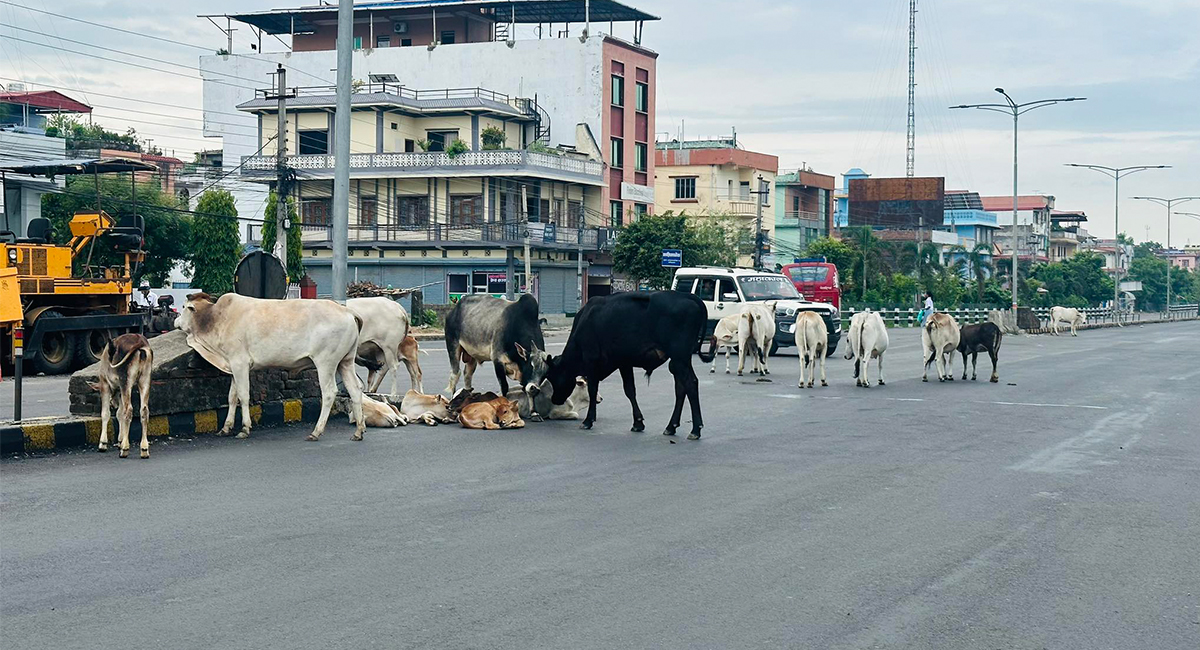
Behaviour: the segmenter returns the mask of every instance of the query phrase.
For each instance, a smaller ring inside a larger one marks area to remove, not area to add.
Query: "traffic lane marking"
[[[967,400],[968,403],[1010,406],[1062,408],[1072,408],[1096,410],[1109,410],[1109,407],[1093,405],[1048,403],[1015,402],[1005,401]],[[843,396],[812,396],[800,393],[794,394],[769,394],[767,397],[785,399],[797,399],[808,397],[815,399],[836,400],[847,399]],[[925,398],[874,397],[869,395],[861,398],[856,397],[853,399],[908,402],[926,402]]]

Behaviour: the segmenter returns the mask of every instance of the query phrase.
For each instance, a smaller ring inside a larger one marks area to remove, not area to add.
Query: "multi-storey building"
[[[738,226],[752,233],[757,219],[761,216],[765,242],[771,242],[775,229],[774,187],[779,159],[773,155],[754,152],[740,148],[735,137],[685,141],[658,142],[656,146],[655,206],[658,212],[672,211],[705,217],[726,217],[734,219]],[[749,250],[739,251],[739,265],[752,265],[752,244]]]
[[[515,2],[383,0],[356,7],[354,13],[351,239],[350,274],[401,287],[443,281],[425,288],[427,302],[439,302],[469,292],[501,293],[495,279],[504,272],[504,248],[521,247],[528,232],[536,268],[532,280],[546,311],[575,309],[575,257],[580,251],[577,223],[584,224],[585,294],[606,293],[611,281],[611,264],[604,250],[607,230],[649,211],[654,202],[653,144],[657,54],[641,45],[641,23],[657,17],[614,1],[558,0]],[[263,180],[272,173],[274,118],[264,91],[279,63],[286,67],[287,86],[305,86],[289,104],[289,129],[289,165],[297,169],[308,236],[305,261],[321,292],[329,292],[328,253],[318,241],[328,230],[321,194],[330,183],[337,6],[320,4],[230,16],[260,35],[275,35],[290,44],[290,51],[223,54],[201,57],[206,135],[223,137],[226,166],[244,161],[245,177]],[[503,145],[483,150],[497,131],[504,134]],[[570,282],[557,280],[559,266],[570,267]],[[459,238],[479,236],[451,247],[448,228]],[[398,234],[404,228],[421,228],[425,235]],[[629,40],[613,33],[632,26]],[[247,198],[261,205],[261,191]],[[519,228],[513,219],[533,223]]]
[[[1051,214],[1051,226],[1049,244],[1049,261],[1058,262],[1074,256],[1080,249],[1082,243],[1086,243],[1091,237],[1082,224],[1087,223],[1087,215],[1081,211],[1063,211],[1053,210]]]
[[[982,243],[986,248],[984,259],[990,263],[995,253],[994,235],[997,228],[997,215],[983,209],[982,202],[977,192],[952,190],[945,193],[944,227],[957,236],[957,243],[943,249],[943,259],[948,264],[968,256],[962,251],[972,251]]]
[[[849,226],[849,185],[851,180],[870,178],[870,174],[868,174],[861,169],[856,167],[846,171],[843,175],[843,182],[840,188],[836,188],[834,193],[835,205],[834,228],[841,228]]]
[[[775,183],[777,197],[775,201],[775,239],[780,249],[778,257],[794,257],[803,252],[810,242],[828,235],[833,230],[834,216],[834,205],[833,194],[836,183],[835,177],[814,172],[809,169],[801,169],[797,171],[776,176]]]
[[[1019,257],[1044,262],[1049,260],[1049,247],[1051,227],[1051,214],[1054,209],[1055,197],[1048,195],[1024,195],[1018,197],[1016,236],[1015,240]],[[996,240],[1004,255],[1011,256],[1013,248],[1013,197],[1009,196],[987,196],[981,197],[983,209],[996,214],[1000,228],[996,236]]]

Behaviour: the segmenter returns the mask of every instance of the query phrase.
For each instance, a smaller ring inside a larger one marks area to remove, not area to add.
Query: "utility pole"
[[[1147,200],[1167,207],[1167,229],[1166,250],[1171,251],[1171,218],[1172,206],[1178,203],[1182,203],[1194,200],[1200,200],[1200,197],[1195,196],[1168,198],[1140,196],[1133,197],[1134,200]],[[1170,319],[1171,301],[1171,273],[1172,261],[1168,254],[1167,263],[1166,306],[1167,318]],[[1147,242],[1149,239],[1149,225],[1147,225]]]
[[[763,207],[764,198],[762,196],[768,192],[764,188],[764,180],[761,174],[757,177],[758,183],[758,189],[751,193],[756,196],[755,246],[753,258],[754,262],[754,268],[757,270],[762,270],[762,250],[764,241],[762,233]]]
[[[527,186],[522,184],[522,211],[526,216],[522,221],[522,225],[524,237],[524,256],[525,278],[525,293],[532,294],[531,261],[531,255],[528,211]]]
[[[915,21],[917,9],[917,0],[909,0],[909,60],[908,99],[906,165],[906,176],[910,178],[914,177],[915,149],[915,56],[916,52],[915,35]]]
[[[581,205],[581,212],[576,216],[577,222],[577,310],[582,310],[583,292],[583,266],[582,262],[583,254],[583,236],[584,216]]]
[[[1112,306],[1112,319],[1119,326],[1123,326],[1120,321],[1120,310],[1119,305],[1121,266],[1121,248],[1119,222],[1119,180],[1125,176],[1149,169],[1163,169],[1171,167],[1167,165],[1145,166],[1134,166],[1118,168],[1096,165],[1068,163],[1067,166],[1090,169],[1104,174],[1114,180],[1114,298]]]
[[[287,267],[287,231],[290,226],[288,222],[286,201],[288,194],[287,139],[288,124],[286,114],[286,99],[296,96],[294,93],[288,94],[286,86],[286,69],[279,63],[276,74],[276,91],[274,96],[266,99],[277,99],[277,129],[276,136],[277,148],[276,169],[277,173],[276,188],[276,243],[272,253],[282,261],[286,273]]]
[[[348,255],[349,169],[351,117],[350,108],[352,75],[353,21],[353,0],[339,0],[337,30],[337,64],[335,124],[335,175],[333,187],[333,212],[332,235],[333,256],[332,267],[332,299],[342,304],[346,303]]]
[[[951,109],[977,109],[1003,113],[1013,117],[1013,204],[1011,289],[1012,295],[1012,314],[1014,331],[1019,331],[1018,320],[1018,275],[1019,267],[1018,214],[1019,210],[1018,179],[1018,147],[1017,140],[1019,116],[1033,110],[1063,102],[1083,101],[1087,98],[1076,97],[1045,99],[1022,103],[1018,103],[1009,96],[1002,87],[993,89],[1005,98],[1005,104],[981,104],[952,106]]]

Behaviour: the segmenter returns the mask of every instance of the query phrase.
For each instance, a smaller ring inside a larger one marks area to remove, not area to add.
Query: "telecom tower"
[[[917,9],[917,0],[909,0],[909,12],[910,16],[909,27],[909,63],[907,132],[906,171],[906,176],[910,178],[914,177],[915,137],[915,57],[916,52],[915,33],[915,21]]]

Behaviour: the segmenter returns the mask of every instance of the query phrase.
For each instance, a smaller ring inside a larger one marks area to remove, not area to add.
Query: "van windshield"
[[[737,280],[747,301],[757,301],[787,299],[799,299],[800,295],[792,283],[785,277],[781,275],[755,275],[738,277]]]
[[[828,281],[829,275],[829,268],[824,266],[802,266],[798,267],[792,267],[787,270],[793,281],[805,283],[824,283]]]

